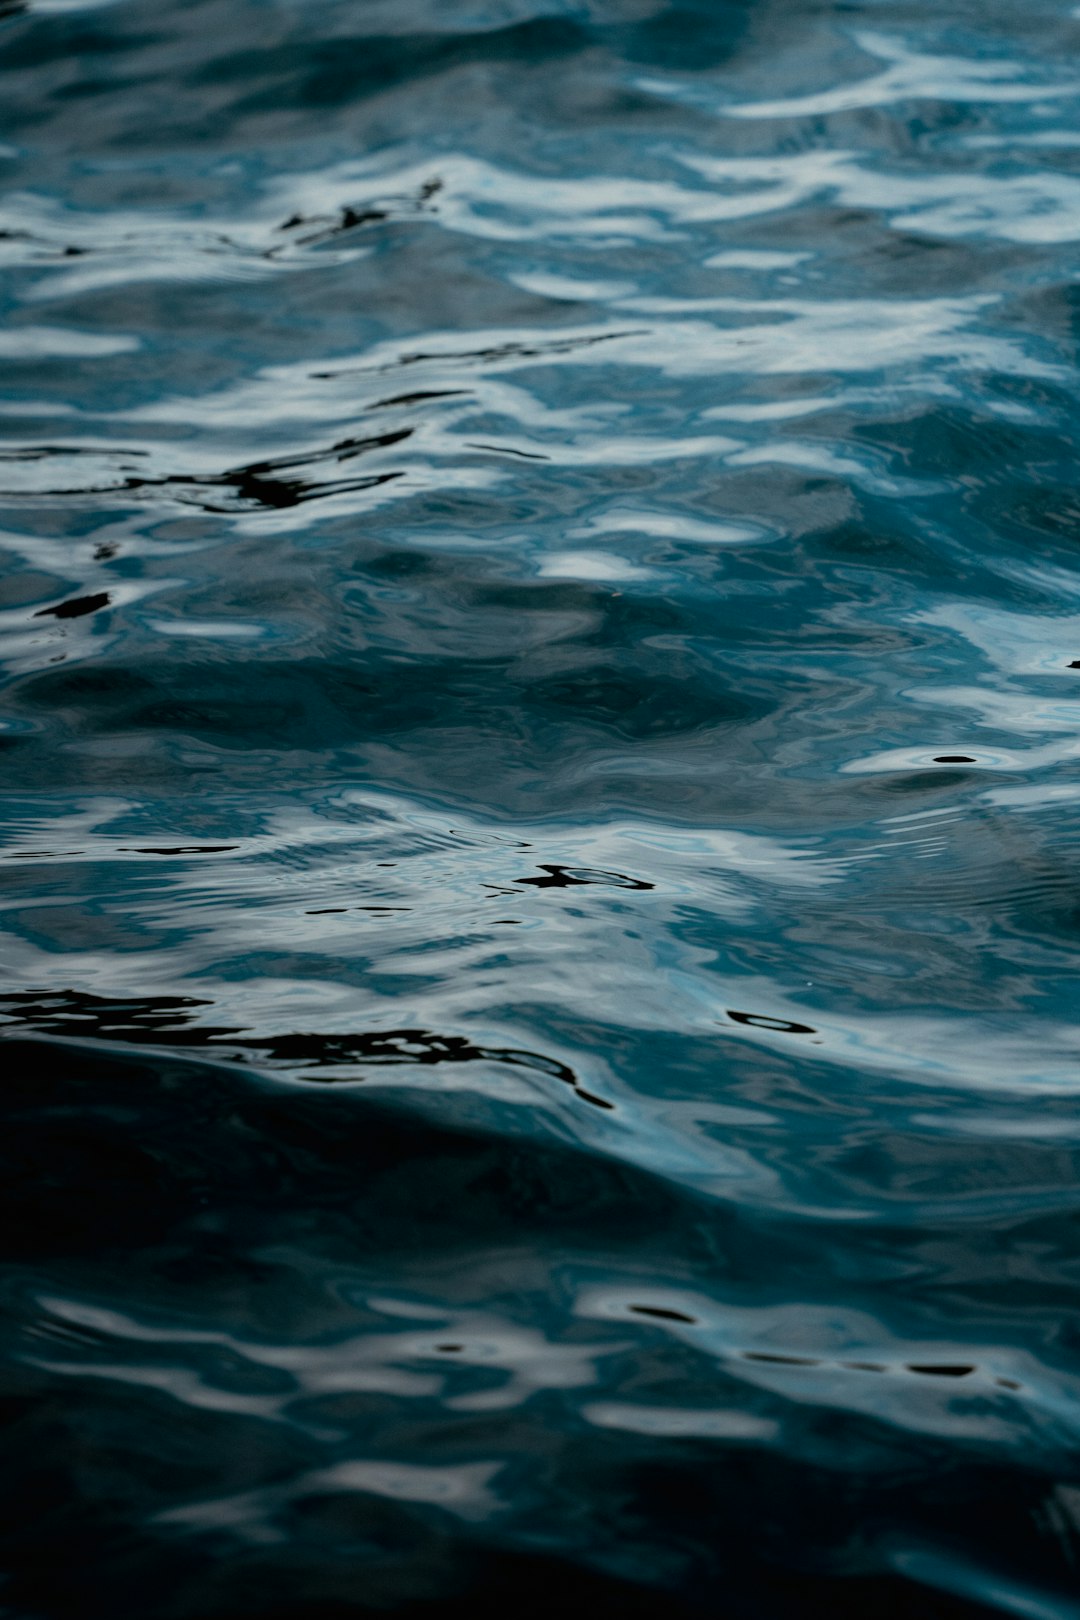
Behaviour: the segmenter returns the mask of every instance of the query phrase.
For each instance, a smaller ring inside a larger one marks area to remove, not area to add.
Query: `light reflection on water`
[[[490,1604],[745,1618],[1073,1616],[1078,1530],[1075,1249],[1077,1211],[1076,532],[1077,19],[1065,5],[744,3],[203,0],[196,5],[0,3],[0,358],[2,953],[8,1096],[3,1381],[11,1396],[4,1613],[28,1617],[436,1614]]]

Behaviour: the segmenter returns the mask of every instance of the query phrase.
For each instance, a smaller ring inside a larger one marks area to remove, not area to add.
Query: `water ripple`
[[[0,346],[1,1016],[7,1107],[0,1371],[11,1405],[4,1613],[67,1620],[132,1612],[163,1620],[525,1610],[770,1620],[1074,1615],[1078,1548],[1076,979],[1077,419],[1077,16],[1054,0],[1030,8],[677,0],[199,0],[12,0],[0,6]]]

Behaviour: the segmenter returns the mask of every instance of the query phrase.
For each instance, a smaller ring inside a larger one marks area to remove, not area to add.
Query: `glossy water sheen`
[[[5,0],[0,21],[2,698],[4,1175],[2,1614],[15,1620],[234,1620],[236,1616],[511,1615],[1065,1619],[1080,1613],[1080,1131],[1075,993],[1078,847],[1080,16],[1053,0],[184,0]]]

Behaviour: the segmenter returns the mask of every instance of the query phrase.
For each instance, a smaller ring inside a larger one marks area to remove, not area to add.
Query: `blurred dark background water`
[[[6,0],[0,9],[0,581],[3,1043],[0,1613],[7,1620],[205,1620],[461,1614],[684,1616],[1062,1620],[1080,1614],[1080,1173],[1076,1000],[1078,879],[1080,14],[1059,0],[288,0]]]

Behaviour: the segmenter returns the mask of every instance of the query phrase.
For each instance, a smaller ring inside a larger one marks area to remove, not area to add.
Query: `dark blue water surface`
[[[221,1620],[361,1616],[667,1617],[1064,1620],[1080,1614],[1080,1027],[1077,1023],[1080,661],[1080,11],[1058,0],[4,0],[0,10],[0,596],[3,975],[0,1615],[9,1620]]]

